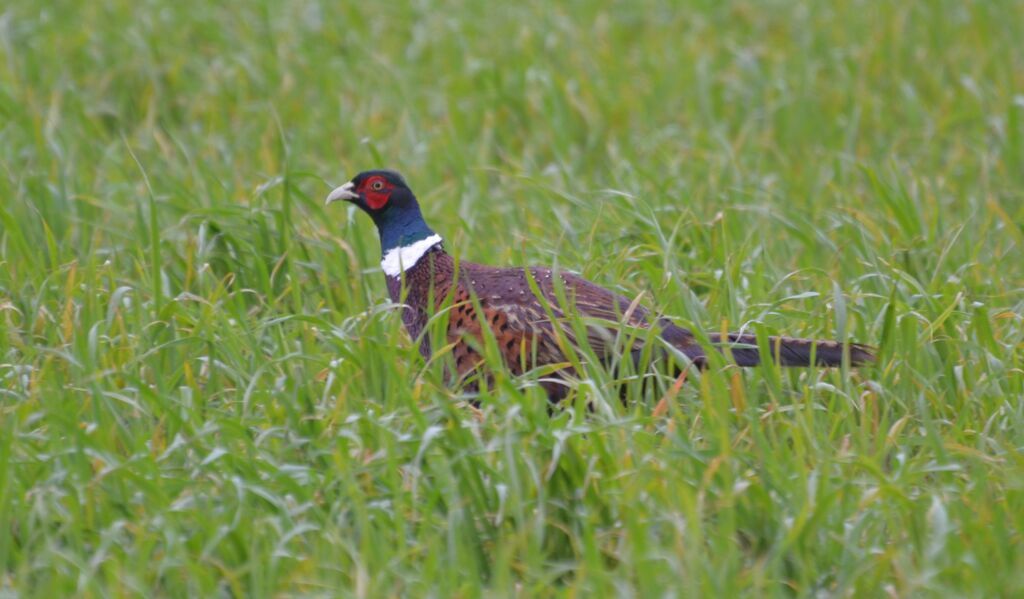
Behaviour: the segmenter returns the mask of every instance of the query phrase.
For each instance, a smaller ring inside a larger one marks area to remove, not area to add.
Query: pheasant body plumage
[[[382,263],[391,300],[403,304],[402,321],[413,340],[419,340],[422,355],[429,359],[432,345],[424,333],[429,317],[447,308],[447,342],[451,344],[456,378],[462,381],[479,370],[483,361],[480,349],[487,341],[484,326],[489,329],[506,368],[516,376],[538,366],[563,365],[541,383],[551,400],[561,400],[569,390],[566,381],[575,375],[567,360],[564,342],[579,346],[576,331],[566,319],[574,313],[586,319],[586,341],[596,356],[607,361],[614,357],[616,330],[624,326],[645,329],[655,326],[660,337],[696,364],[703,367],[708,353],[692,333],[663,318],[653,319],[645,308],[570,272],[541,268],[505,268],[485,266],[463,261],[458,263],[444,250],[441,238],[425,224],[414,196],[402,177],[393,171],[366,171],[332,192],[327,203],[341,199],[354,202],[374,219],[381,237]],[[784,366],[812,366],[834,366],[842,363],[844,346],[838,342],[776,337],[768,338],[773,360]],[[731,333],[725,337],[714,333],[706,335],[716,351],[728,346],[728,354],[738,366],[755,366],[762,361],[754,335]],[[874,360],[868,347],[850,343],[845,346],[853,366]],[[629,351],[638,357],[645,336],[639,336]]]

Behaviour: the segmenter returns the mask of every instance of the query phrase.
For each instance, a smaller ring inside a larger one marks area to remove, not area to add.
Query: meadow
[[[1021,596],[1024,588],[1024,3],[1009,0],[586,2],[405,1],[384,3],[8,0],[0,15],[0,596],[191,596]],[[686,326],[857,340],[879,347],[879,363],[865,368],[739,370],[720,364],[676,386],[670,377],[628,386],[624,404],[612,373],[588,367],[568,403],[553,410],[531,380],[500,376],[474,409],[418,354],[386,296],[376,233],[364,214],[322,201],[332,186],[376,166],[402,170],[450,252],[479,263],[558,265],[643,302]]]

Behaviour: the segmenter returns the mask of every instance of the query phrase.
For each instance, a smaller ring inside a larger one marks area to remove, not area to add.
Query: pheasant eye
[[[382,181],[378,180],[375,181],[371,183],[371,188],[374,190],[378,191],[382,189],[383,189],[384,185]]]

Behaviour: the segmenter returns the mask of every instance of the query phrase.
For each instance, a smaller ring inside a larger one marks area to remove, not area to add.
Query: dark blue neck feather
[[[381,214],[372,215],[380,235],[382,255],[395,248],[404,247],[435,234],[427,225],[423,218],[418,206],[403,206],[397,210],[388,210]]]

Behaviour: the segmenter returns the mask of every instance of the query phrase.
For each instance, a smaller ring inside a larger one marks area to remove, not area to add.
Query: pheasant
[[[456,379],[472,387],[483,366],[484,327],[489,327],[506,368],[515,376],[542,365],[557,369],[540,382],[552,402],[565,398],[575,373],[569,363],[565,342],[580,347],[577,331],[566,317],[575,313],[585,318],[585,338],[594,355],[607,362],[614,360],[616,333],[624,325],[640,332],[653,326],[660,337],[698,367],[706,366],[708,351],[719,351],[738,366],[757,366],[762,360],[755,335],[742,333],[708,333],[705,337],[712,347],[704,347],[693,333],[663,318],[653,318],[648,310],[615,293],[574,274],[541,267],[515,268],[491,267],[453,259],[444,249],[442,238],[426,224],[415,195],[399,173],[389,170],[364,171],[328,194],[327,205],[340,200],[351,202],[369,215],[378,229],[382,252],[381,264],[391,301],[402,304],[402,322],[413,340],[419,340],[420,353],[429,360],[432,347],[424,330],[431,315],[448,308],[447,342],[451,344]],[[845,351],[851,365],[862,365],[875,360],[870,348],[862,344],[780,337],[768,337],[772,360],[782,366],[840,366]],[[644,341],[652,335],[631,336],[630,356],[639,360]]]

